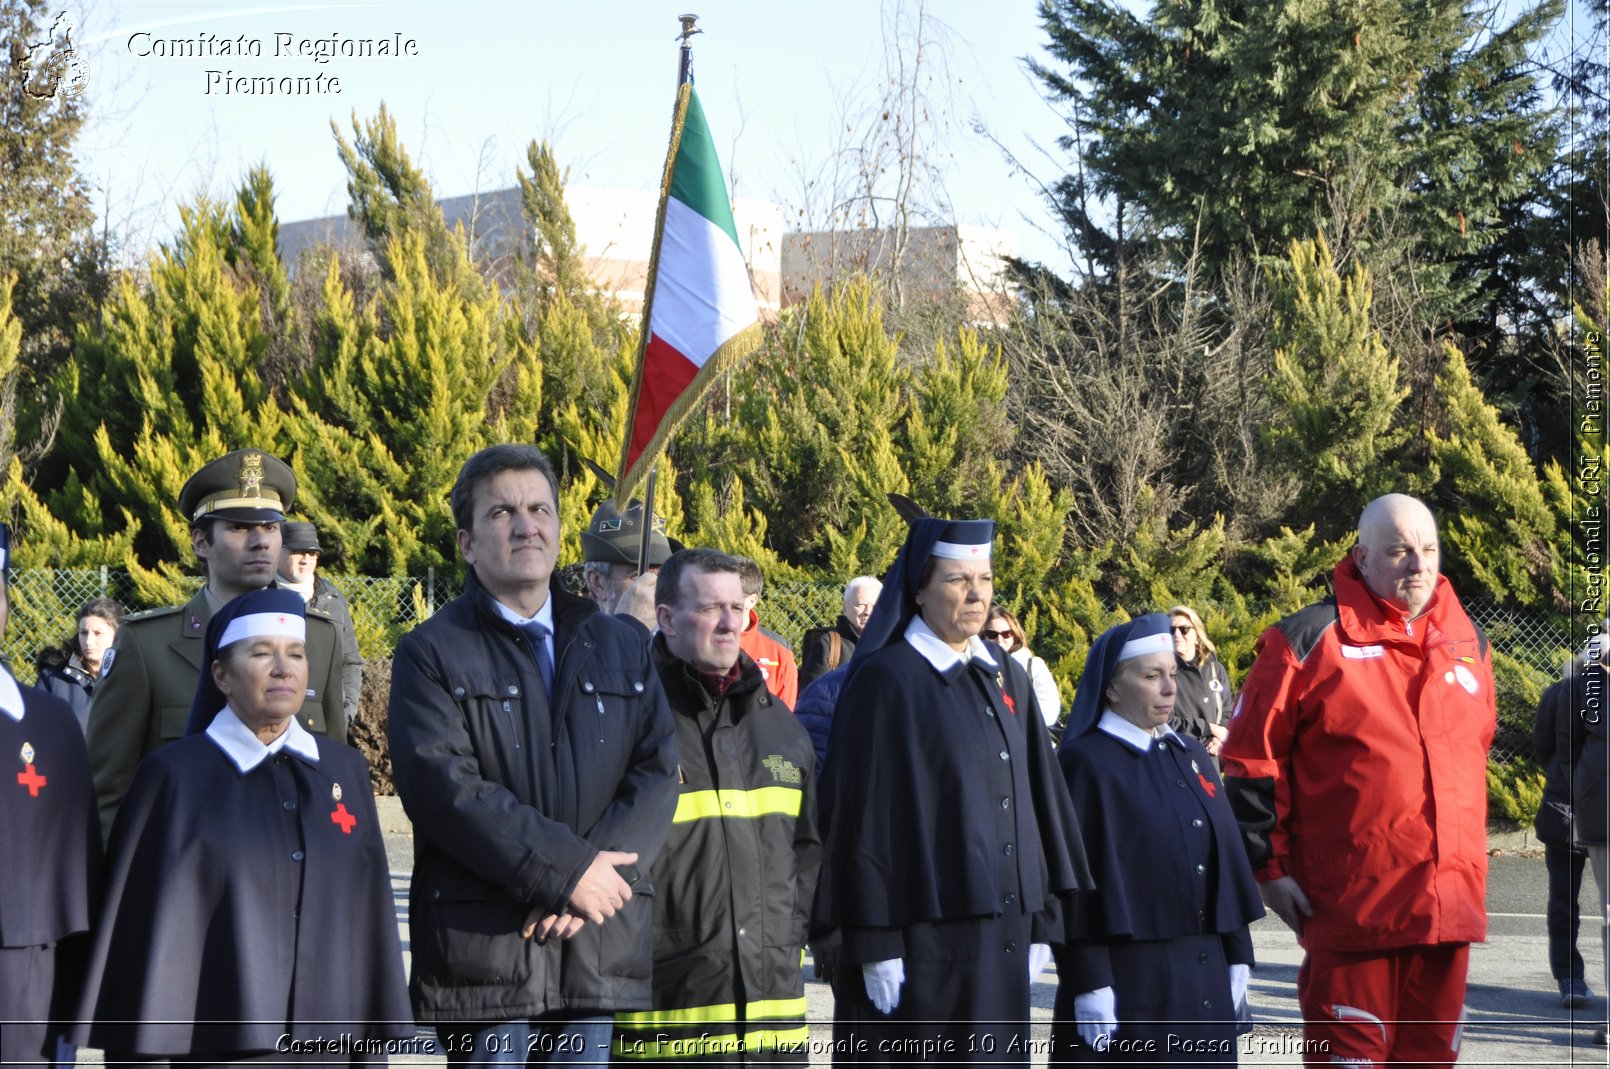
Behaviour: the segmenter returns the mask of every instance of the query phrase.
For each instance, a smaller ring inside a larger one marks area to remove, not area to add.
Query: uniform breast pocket
[[[516,676],[482,671],[462,673],[447,679],[448,691],[464,713],[465,723],[477,754],[483,762],[493,757],[511,768],[515,763],[512,759],[529,744],[526,727],[524,686]]]
[[[573,729],[586,728],[581,737],[593,738],[599,744],[605,746],[631,742],[631,734],[623,729],[627,723],[635,723],[635,705],[647,689],[647,683],[641,671],[605,665],[589,665],[582,670],[577,683],[582,699],[579,710],[573,708],[571,724]]]

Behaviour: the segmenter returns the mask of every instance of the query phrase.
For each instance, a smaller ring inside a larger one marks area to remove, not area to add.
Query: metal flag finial
[[[692,37],[703,32],[695,26],[699,17],[695,14],[684,14],[679,17],[682,27],[679,37],[681,44],[681,54],[678,81],[679,85],[690,82],[692,73]]]

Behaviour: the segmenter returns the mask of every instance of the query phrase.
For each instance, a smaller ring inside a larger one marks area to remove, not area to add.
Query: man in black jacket
[[[798,675],[798,687],[801,692],[813,681],[836,668],[848,663],[881,592],[882,582],[877,577],[867,575],[853,578],[845,587],[842,610],[834,626],[810,628],[803,637],[801,646],[802,654]]]
[[[461,469],[451,495],[459,549],[469,568],[464,593],[401,640],[394,657],[389,722],[396,785],[416,836],[410,903],[412,954],[411,996],[417,1018],[436,1023],[449,1063],[600,1063],[608,1059],[611,1013],[648,1008],[652,910],[647,874],[665,839],[676,797],[675,727],[647,647],[630,627],[551,583],[560,537],[556,480],[548,460],[532,446],[499,444],[476,453]]]
[[[814,754],[808,737],[786,707],[769,692],[758,667],[738,646],[748,615],[737,559],[710,549],[684,549],[672,555],[661,567],[657,607],[659,631],[652,643],[654,661],[675,714],[680,788],[670,835],[655,864],[653,1011],[617,1015],[615,1058],[621,1063],[777,1060],[804,1063],[807,1037],[802,956],[820,862],[820,841],[814,821]]]

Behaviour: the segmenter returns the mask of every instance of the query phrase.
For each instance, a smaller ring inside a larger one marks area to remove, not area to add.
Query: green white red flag
[[[758,310],[712,136],[691,81],[680,85],[645,296],[643,342],[632,388],[625,444],[615,494],[618,501],[626,501],[682,422],[717,376],[755,349],[761,338]]]

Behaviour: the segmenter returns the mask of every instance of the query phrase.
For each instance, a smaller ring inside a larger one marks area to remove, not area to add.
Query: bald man
[[[1440,572],[1437,523],[1423,502],[1396,493],[1371,501],[1360,517],[1356,547],[1334,570],[1334,595],[1279,622],[1260,637],[1256,661],[1241,690],[1223,752],[1225,783],[1267,906],[1295,931],[1307,955],[1297,978],[1310,1065],[1376,1066],[1398,1061],[1447,1066],[1457,1061],[1470,942],[1484,940],[1486,755],[1494,734],[1496,714],[1489,647]]]

